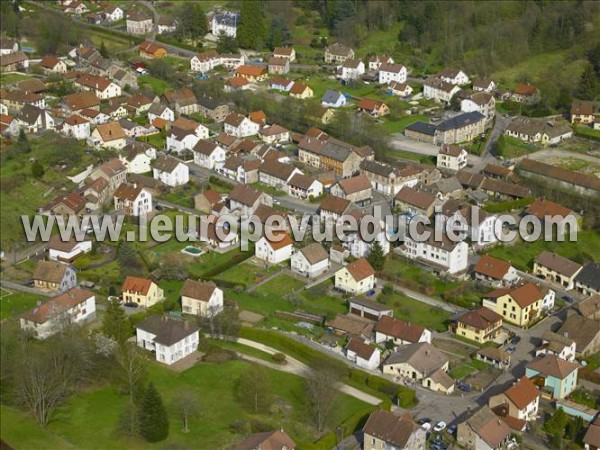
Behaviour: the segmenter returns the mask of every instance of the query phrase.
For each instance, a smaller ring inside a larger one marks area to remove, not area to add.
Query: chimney
[[[568,338],[569,336],[568,330],[567,332],[566,330],[563,334],[565,338]]]
[[[431,356],[430,355],[430,350],[426,350],[426,352],[425,352],[427,357]]]

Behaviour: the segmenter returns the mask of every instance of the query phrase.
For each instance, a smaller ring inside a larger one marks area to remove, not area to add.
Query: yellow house
[[[192,280],[186,280],[181,290],[182,308],[183,313],[196,315],[202,317],[210,317],[220,313],[223,309],[223,291],[212,282],[208,282]]]
[[[127,276],[122,286],[122,295],[124,303],[134,303],[147,308],[163,300],[164,298],[164,291],[158,287],[158,285],[151,280],[143,278]]]
[[[313,90],[308,86],[304,84],[295,82],[290,90],[290,96],[296,98],[303,99],[312,98],[314,94]]]
[[[483,306],[501,315],[504,320],[515,325],[523,327],[529,326],[539,318],[541,313],[542,307],[546,297],[538,287],[532,283],[526,283],[514,288],[502,288],[489,293],[483,301]],[[550,290],[547,295],[553,296],[554,292]]]
[[[375,287],[375,271],[365,258],[361,258],[338,270],[335,274],[335,288],[355,295],[364,294]]]
[[[456,319],[456,322],[451,325],[451,329],[457,336],[461,336],[467,339],[480,343],[484,343],[493,341],[500,331],[502,327],[502,316],[492,310],[485,307],[481,307],[475,310],[467,312]]]

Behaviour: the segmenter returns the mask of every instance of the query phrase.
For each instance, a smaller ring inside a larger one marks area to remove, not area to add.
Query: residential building
[[[405,256],[420,262],[429,267],[436,273],[447,273],[453,275],[464,273],[468,267],[468,244],[464,241],[455,242],[451,240],[444,234],[441,240],[435,239],[435,233],[429,229],[430,235],[426,241],[417,241],[408,236],[405,238],[404,247],[402,251]],[[421,230],[425,232],[428,230]]]
[[[126,27],[127,33],[132,34],[138,35],[147,34],[152,32],[153,26],[153,16],[141,9],[136,9],[131,11],[127,12],[126,17]]]
[[[235,38],[237,34],[237,29],[239,22],[239,11],[231,11],[221,10],[212,16],[211,25],[211,31],[213,35],[217,37],[223,34],[227,36]]]
[[[120,161],[127,168],[127,173],[140,174],[146,173],[152,170],[151,164],[154,159],[156,159],[156,149],[149,144],[137,141],[134,141],[123,148],[122,152],[119,156]]]
[[[468,152],[464,148],[454,145],[443,144],[440,148],[437,157],[437,167],[439,168],[457,171],[465,168],[467,165]]]
[[[305,200],[315,199],[323,194],[323,184],[318,180],[316,178],[310,177],[300,173],[295,173],[289,180],[287,184],[288,188],[288,194],[293,197],[299,198]]]
[[[105,77],[86,74],[78,78],[75,82],[78,85],[83,89],[93,91],[99,99],[104,100],[122,96],[122,90],[120,86]]]
[[[370,370],[375,370],[379,367],[381,351],[375,346],[367,344],[361,339],[352,337],[348,342],[345,348],[346,356],[347,359],[355,363],[359,367]]]
[[[190,61],[191,70],[195,72],[199,72],[206,73],[212,70],[222,64],[222,60],[220,56],[217,52],[213,50],[209,50],[198,54],[193,56]]]
[[[307,85],[299,82],[295,82],[289,92],[291,97],[302,99],[312,98],[314,94],[313,90]],[[320,115],[323,117],[325,113]],[[321,122],[326,123],[322,120],[321,118]],[[329,111],[328,109],[324,111]]]
[[[255,248],[255,254],[256,258],[263,260],[271,264],[279,264],[291,258],[293,253],[293,241],[287,233],[283,232],[281,233],[273,233],[273,239],[269,239],[266,235],[261,237],[256,243]]]
[[[536,420],[539,408],[539,399],[541,395],[536,386],[530,379],[524,376],[503,392],[496,395],[491,396],[488,401],[488,405],[495,413],[501,417],[508,417],[525,422]]]
[[[354,295],[363,294],[375,288],[376,283],[375,272],[373,268],[365,258],[361,258],[336,271],[335,276],[335,288]]]
[[[467,74],[461,70],[457,69],[451,69],[446,68],[437,76],[443,81],[455,85],[462,85],[469,84],[470,80]]]
[[[366,175],[362,174],[349,178],[345,178],[337,182],[330,190],[331,194],[343,199],[348,200],[358,206],[363,206],[370,203],[372,199],[372,187],[370,182]]]
[[[294,48],[292,47],[275,47],[273,52],[273,56],[276,57],[282,58],[286,58],[288,59],[290,63],[295,61],[296,57],[296,53]]]
[[[242,65],[235,70],[236,76],[245,79],[249,82],[258,82],[266,80],[268,76],[268,71],[265,67],[250,65]],[[286,72],[278,72],[281,73],[288,73]]]
[[[155,160],[152,166],[153,178],[159,180],[168,186],[175,187],[187,184],[190,178],[189,173],[189,167],[182,161],[172,156],[164,155]]]
[[[290,61],[288,58],[278,57],[272,57],[268,59],[268,63],[267,65],[269,74],[281,75],[289,73],[290,68]]]
[[[505,135],[530,143],[540,143],[544,145],[558,144],[563,140],[572,137],[573,131],[568,122],[563,119],[557,118],[535,118],[520,116],[512,118],[505,131]]]
[[[0,116],[0,124],[1,128],[0,129],[2,135],[12,137],[17,136],[20,132],[20,124],[18,120],[7,114],[2,113]]]
[[[432,99],[444,103],[449,104],[453,96],[460,91],[460,87],[454,84],[448,83],[436,77],[428,77],[423,84],[423,96],[427,99]]]
[[[76,139],[83,140],[87,139],[91,135],[90,126],[90,122],[82,117],[78,115],[72,115],[63,122],[62,129],[63,134]]]
[[[157,21],[157,33],[159,34],[172,33],[176,31],[178,23],[176,19],[171,17],[164,16],[160,16]]]
[[[391,81],[388,85],[388,92],[394,95],[402,97],[408,97],[413,93],[413,89],[408,83],[404,82]]]
[[[191,314],[202,317],[211,317],[222,312],[224,303],[223,300],[223,290],[217,287],[214,282],[197,281],[189,279],[185,281],[181,291],[182,311],[187,314]]]
[[[452,393],[454,389],[454,380],[446,373],[449,369],[449,361],[442,353],[430,344],[425,342],[404,345],[399,347],[397,351],[391,353],[387,360],[383,364],[383,373],[401,378],[405,380],[412,380],[433,391],[446,394]]]
[[[110,122],[108,123],[98,125],[91,134],[88,140],[88,143],[96,147],[107,148],[118,150],[123,148],[127,145],[126,134],[121,125],[117,122]]]
[[[582,269],[583,266],[559,255],[555,253],[544,251],[537,256],[534,261],[533,274],[539,277],[558,284],[567,290],[575,289],[575,279]]]
[[[156,361],[169,365],[171,365],[191,354],[197,351],[199,340],[199,327],[188,321],[171,318],[167,316],[151,315],[136,325],[136,340],[138,346],[147,350],[155,352]]]
[[[578,302],[575,307],[575,308],[580,316],[590,319],[600,319],[600,294],[595,294]]]
[[[35,288],[43,291],[61,293],[77,286],[77,278],[75,269],[68,264],[64,264],[60,262],[39,260],[32,276],[33,284]]]
[[[72,288],[61,294],[58,295],[28,311],[21,315],[19,321],[21,330],[22,330],[38,339],[45,339],[63,330],[66,325],[70,323],[80,324],[85,322],[94,318],[96,309],[95,300],[95,294],[89,291],[77,288]]]
[[[167,135],[166,144],[167,150],[171,150],[172,152],[180,154],[186,150],[192,151],[200,140],[208,138],[208,133],[200,136],[192,130],[173,127]]]
[[[365,66],[362,60],[348,58],[342,63],[341,68],[341,79],[347,81],[356,80],[360,79],[365,72]]]
[[[575,289],[579,292],[587,296],[598,294],[600,294],[600,264],[589,262],[584,265],[582,269],[575,278]]]
[[[258,133],[261,139],[265,142],[269,144],[284,144],[290,142],[290,131],[283,127],[276,124],[272,124],[274,125],[265,126],[259,129]]]
[[[394,197],[393,204],[395,208],[398,208],[410,218],[416,215],[421,215],[427,217],[431,217],[433,214],[436,201],[436,197],[429,193],[418,190],[408,186],[403,186]]]
[[[576,342],[572,339],[564,335],[552,332],[553,331],[546,331],[543,335],[541,345],[538,346],[535,351],[535,356],[538,357],[543,355],[552,354],[561,359],[571,362],[575,362],[576,352]]]
[[[209,169],[215,169],[224,164],[226,157],[226,150],[218,145],[209,141],[202,139],[193,147],[194,159],[194,163]]]
[[[323,96],[321,102],[321,106],[329,108],[329,107],[336,108],[346,106],[347,100],[345,95],[338,91],[327,90]]]
[[[477,92],[462,100],[461,101],[461,112],[478,112],[485,116],[486,124],[490,125],[495,115],[495,100],[492,94],[484,92]]]
[[[140,44],[138,48],[139,50],[139,55],[144,58],[151,59],[159,59],[163,58],[167,56],[167,49],[163,46],[153,41],[146,40]]]
[[[121,287],[122,294],[121,295],[124,303],[133,303],[144,308],[148,308],[165,299],[164,291],[153,281],[149,279],[131,276],[127,276]]]
[[[359,102],[357,106],[358,111],[361,112],[367,113],[373,117],[381,117],[389,114],[389,108],[384,102],[377,100],[365,97],[363,97]]]
[[[417,121],[405,127],[404,132],[405,136],[415,140],[429,143],[433,144],[435,139],[435,135],[436,127],[434,124]]]
[[[497,287],[507,286],[516,283],[519,279],[516,269],[508,262],[488,255],[482,255],[481,257],[475,265],[473,271],[473,275],[476,280]]]
[[[239,211],[240,215],[245,216],[251,216],[260,204],[272,205],[272,198],[268,195],[249,186],[244,184],[239,184],[228,194],[229,206],[229,211]]]
[[[82,196],[74,192],[71,192],[66,194],[60,194],[47,204],[40,208],[40,213],[47,215],[59,215],[65,218],[71,215],[79,216],[83,213],[86,206],[86,201]]]
[[[480,344],[484,344],[490,342],[494,342],[499,335],[502,329],[502,316],[487,308],[483,307],[468,311],[451,321],[451,329],[456,335],[476,342]]]
[[[38,65],[43,69],[44,73],[49,74],[55,73],[58,74],[63,74],[67,72],[68,68],[64,61],[54,56],[47,56],[42,59]]]
[[[216,122],[223,122],[230,113],[229,106],[227,103],[225,103],[217,98],[205,95],[201,95],[197,100],[198,106],[198,113],[202,116],[209,118]]]
[[[259,181],[259,170],[263,162],[257,157],[253,155],[244,155],[244,157],[232,156],[227,157],[222,167],[218,170],[225,176],[242,184],[251,184]]]
[[[121,20],[125,17],[125,12],[123,8],[114,4],[110,4],[105,8],[104,13],[105,19],[109,22],[115,22]]]
[[[291,258],[291,271],[310,278],[314,278],[320,275],[330,268],[329,256],[327,252],[320,243],[312,243],[305,247],[301,248],[294,252]]]
[[[361,295],[353,297],[348,300],[349,313],[364,318],[375,321],[379,321],[384,316],[393,317],[393,308],[373,300],[370,300]]]
[[[154,122],[158,118],[159,118],[172,123],[175,119],[175,115],[173,110],[167,106],[161,103],[152,103],[147,113],[148,119],[150,123]]]
[[[320,205],[319,210],[320,217],[321,221],[331,220],[335,222],[343,215],[347,213],[352,203],[348,200],[343,199],[330,194],[328,194],[323,200]]]
[[[127,168],[118,158],[114,158],[101,165],[90,174],[91,180],[96,180],[100,178],[104,179],[108,182],[108,186],[110,193],[114,192],[118,186],[125,182],[127,174]]]
[[[294,85],[294,81],[288,79],[282,78],[273,78],[269,80],[269,88],[275,90],[283,92],[289,92],[293,86]]]
[[[222,199],[221,194],[217,191],[209,188],[199,193],[194,196],[194,209],[207,213],[211,213],[215,207],[221,203]]]
[[[493,93],[496,88],[496,83],[492,80],[488,78],[476,78],[473,82],[472,87],[473,91],[478,92],[482,92]]]
[[[115,210],[120,211],[122,210],[125,215],[132,216],[144,216],[153,210],[152,200],[152,196],[150,192],[141,186],[135,184],[131,185],[123,182],[114,193],[114,204]]]
[[[594,106],[592,102],[578,102],[573,104],[570,111],[571,119],[571,124],[592,124],[594,121]]]
[[[375,342],[379,344],[384,344],[391,343],[395,349],[401,346],[422,342],[431,343],[432,337],[431,331],[422,326],[386,315],[382,315],[378,320],[375,326]]]
[[[436,128],[434,136],[434,143],[438,145],[443,144],[454,144],[473,140],[485,132],[485,116],[477,111],[460,114],[452,118],[441,122]]]
[[[340,65],[348,59],[354,59],[354,50],[340,43],[336,43],[327,47],[324,54],[324,61],[331,64],[331,63]]]
[[[371,71],[378,71],[381,65],[384,64],[394,64],[395,61],[394,61],[392,57],[385,55],[374,55],[369,58],[368,63],[368,70]]]
[[[241,138],[256,135],[260,128],[260,124],[254,122],[248,118],[238,113],[230,113],[226,118],[224,122],[224,129],[225,133]]]
[[[499,419],[497,415],[487,406],[483,406],[464,421],[458,424],[457,433],[457,441],[460,446],[470,450],[502,450],[506,448],[508,443],[512,436],[512,428],[503,420]]]
[[[274,159],[269,159],[262,164],[259,170],[259,181],[264,184],[274,187],[275,189],[287,191],[288,186],[288,182],[294,175],[303,173],[299,169],[290,164],[282,163]]]
[[[281,430],[263,432],[251,434],[235,447],[233,447],[233,450],[296,450],[296,444],[282,428]]]
[[[19,45],[17,41],[12,39],[5,38],[1,38],[0,41],[0,56],[8,55],[9,54],[18,52],[19,48]]]
[[[535,86],[523,83],[517,84],[517,86],[511,96],[511,100],[521,103],[532,105],[540,101],[540,94],[538,90]]]
[[[423,450],[426,446],[426,431],[417,424],[412,418],[409,412],[398,414],[379,409],[371,413],[366,423],[363,428],[363,444],[362,448],[365,450],[386,450],[391,449],[414,450]]]
[[[420,167],[414,164],[405,164],[401,163],[396,166],[393,166],[373,160],[363,160],[360,165],[360,172],[366,176],[370,181],[373,189],[386,195],[390,196],[394,196],[405,186],[413,187],[422,180],[421,176],[425,171]]]
[[[57,261],[70,263],[82,254],[92,251],[92,241],[87,239],[79,240],[72,236],[67,240],[63,240],[59,232],[58,234],[53,235],[49,242],[47,247],[48,251],[48,258],[52,261]]]
[[[540,318],[544,303],[548,305],[553,304],[554,300],[554,291],[548,289],[546,293],[543,293],[540,287],[530,282],[528,282],[516,287],[510,288],[501,288],[488,293],[483,300],[483,306],[492,310],[501,315],[505,321],[523,327],[527,327],[533,324]]]
[[[536,386],[538,386],[543,396],[548,396],[552,399],[563,399],[573,392],[577,387],[577,381],[579,366],[578,364],[559,359],[556,355],[548,354],[534,359],[526,365],[526,376],[531,379]]]
[[[28,133],[36,133],[54,129],[55,125],[54,119],[47,110],[29,104],[25,104],[17,116],[18,121],[21,129]]]
[[[392,82],[401,83],[405,83],[407,79],[408,72],[405,66],[401,64],[394,64],[384,63],[379,66],[378,80],[380,84],[388,84]]]
[[[189,88],[183,88],[176,91],[166,91],[161,98],[162,101],[178,114],[183,114],[190,115],[198,112],[198,101],[193,91]]]
[[[569,315],[557,332],[559,334],[576,342],[576,356],[579,358],[585,358],[600,351],[600,321],[577,315]]]
[[[5,72],[11,72],[28,69],[29,65],[29,58],[24,52],[20,51],[0,55],[0,71]]]
[[[494,347],[490,346],[486,346],[475,352],[475,359],[486,363],[491,365],[496,368],[502,370],[506,370],[510,367],[511,359],[511,354],[499,348]]]

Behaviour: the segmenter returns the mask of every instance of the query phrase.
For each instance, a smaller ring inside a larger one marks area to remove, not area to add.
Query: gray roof
[[[443,354],[430,344],[425,342],[406,345],[399,347],[398,351],[392,353],[386,361],[384,365],[406,363],[428,376],[446,364],[448,360]]]
[[[436,126],[432,124],[424,122],[418,121],[406,126],[405,130],[413,131],[419,133],[434,136],[436,128]]]
[[[337,141],[330,139],[325,144],[325,145],[321,151],[322,155],[333,159],[342,162],[346,160],[352,152],[353,150],[352,146],[341,141]]]
[[[322,98],[322,102],[329,103],[337,103],[338,99],[344,95],[340,92],[332,90],[327,90],[323,96]]]
[[[156,336],[154,342],[161,345],[170,346],[193,334],[199,330],[198,326],[188,321],[173,319],[165,316],[153,315],[147,318],[138,324],[136,328],[143,330]]]
[[[153,163],[153,167],[161,171],[172,173],[176,169],[179,164],[183,164],[183,162],[171,156],[167,155],[165,156],[161,156]]]
[[[589,287],[595,290],[600,290],[600,264],[589,262],[583,268],[576,277],[575,281],[579,283]]]
[[[324,260],[328,259],[329,255],[322,245],[318,243],[313,243],[299,250],[303,255],[309,262],[311,264],[315,264]]]
[[[461,128],[485,119],[484,115],[477,111],[472,111],[474,112],[469,112],[458,115],[441,123],[437,127],[437,131],[448,131],[454,129]]]

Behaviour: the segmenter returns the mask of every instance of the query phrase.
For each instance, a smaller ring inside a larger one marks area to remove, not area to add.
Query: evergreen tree
[[[109,301],[102,322],[102,333],[120,344],[125,342],[131,336],[131,326],[128,319],[125,314],[124,310],[119,305],[117,301]]]
[[[595,98],[597,91],[597,83],[596,74],[593,65],[590,63],[588,63],[585,68],[580,78],[577,93],[580,98],[587,100],[592,100]]]
[[[101,43],[100,47],[99,52],[104,58],[108,58],[109,56],[108,50],[105,44],[104,40],[102,40]]]
[[[268,40],[267,40],[269,48],[272,50],[276,47],[289,45],[291,42],[291,33],[285,20],[281,15],[275,15],[272,20],[270,26]]]
[[[31,150],[31,146],[24,128],[21,128],[19,131],[18,142],[18,146],[19,150],[23,153],[29,153]]]
[[[222,53],[236,53],[238,50],[238,46],[235,38],[229,36],[222,32],[218,37],[216,48],[217,52]]]
[[[176,36],[185,39],[197,40],[208,33],[208,27],[205,14],[201,4],[201,2],[183,2],[178,18],[179,25],[176,32]]]
[[[264,44],[265,29],[263,23],[262,12],[258,1],[254,0],[248,0],[243,2],[241,7],[239,23],[237,31],[237,43],[242,48],[260,50]]]
[[[160,396],[152,383],[150,383],[142,401],[139,415],[140,423],[140,435],[148,442],[157,442],[167,439],[169,432],[169,423],[166,409]]]
[[[373,244],[370,252],[367,259],[375,271],[379,271],[383,269],[385,262],[385,257],[382,246],[376,240]]]

